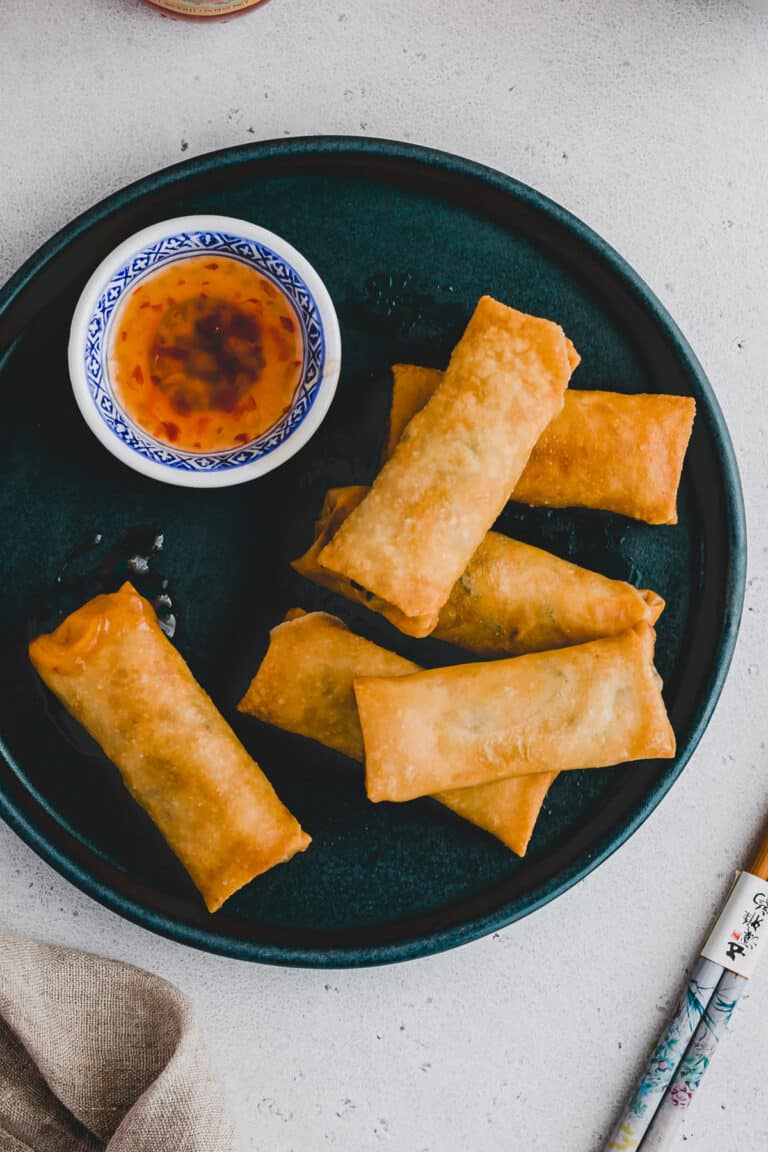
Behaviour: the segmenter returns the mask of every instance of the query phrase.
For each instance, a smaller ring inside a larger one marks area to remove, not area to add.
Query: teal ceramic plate
[[[0,770],[0,810],[8,823],[48,862],[94,898],[138,923],[181,941],[237,957],[284,964],[341,966],[401,960],[461,944],[523,917],[585,876],[638,828],[679,775],[704,731],[726,676],[741,613],[745,565],[743,505],[733,450],[714,395],[695,357],[663,307],[618,255],[584,225],[536,192],[496,172],[447,155],[384,141],[322,138],[257,144],[189,161],[148,178],[103,202],[47,243],[0,294],[0,382],[5,400],[0,432],[2,562],[0,728],[6,758]],[[236,714],[236,704],[265,651],[268,630],[291,606],[331,609],[362,633],[425,663],[446,662],[435,642],[407,642],[383,621],[301,581],[287,565],[307,545],[326,487],[371,481],[379,458],[389,400],[388,366],[395,360],[443,366],[479,295],[488,292],[526,311],[558,319],[584,357],[573,386],[693,394],[699,409],[682,483],[679,525],[657,529],[608,514],[509,507],[500,520],[502,530],[607,574],[654,588],[668,601],[658,629],[658,662],[679,747],[677,760],[561,775],[550,793],[526,859],[521,862],[488,836],[427,800],[405,805],[368,805],[358,768],[320,747]],[[344,364],[336,400],[322,427],[303,451],[276,472],[239,488],[199,491],[168,487],[126,469],[96,442],[76,410],[66,373],[67,330],[77,297],[95,266],[121,239],[159,219],[194,213],[218,213],[252,220],[285,237],[312,262],[332,294],[341,324]],[[36,682],[25,656],[27,637],[93,586],[119,580],[120,566],[102,558],[131,532],[151,536],[157,529],[166,541],[156,565],[169,581],[179,618],[176,642],[196,674],[314,838],[310,851],[255,881],[212,917],[146,817],[123,791],[117,772]],[[103,543],[68,569],[65,581],[100,564],[102,575],[62,589],[55,576],[75,545],[99,532]]]

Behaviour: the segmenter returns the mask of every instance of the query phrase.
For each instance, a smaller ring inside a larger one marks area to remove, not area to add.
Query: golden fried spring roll
[[[610,579],[546,552],[492,531],[487,534],[442,610],[433,636],[488,658],[538,652],[574,645],[623,632],[641,623],[654,624],[664,609],[664,600],[651,590],[638,590],[626,582]]]
[[[546,429],[513,493],[513,499],[526,504],[556,507],[581,506],[611,511],[653,524],[677,524],[677,494],[695,413],[695,401],[689,397],[647,394],[628,395],[596,391],[576,391],[570,394],[559,418]]]
[[[294,569],[313,582],[337,592],[353,602],[358,603],[383,616],[405,634],[421,638],[432,632],[438,622],[438,612],[416,617],[408,617],[399,609],[342,575],[324,567],[319,561],[319,555],[349,515],[363,500],[370,490],[367,486],[350,486],[330,489],[326,494],[320,516],[315,525],[315,539],[306,553],[291,563]]]
[[[306,736],[361,762],[364,758],[363,741],[352,684],[356,676],[399,676],[421,671],[420,666],[351,632],[338,618],[322,612],[306,614],[294,609],[283,622],[271,630],[269,649],[238,709],[287,731]],[[515,853],[524,855],[548,788],[556,774],[542,773],[436,795],[436,799],[472,823],[493,834]]]
[[[115,594],[98,596],[67,617],[53,633],[37,637],[30,645],[30,658],[41,678],[116,764],[131,795],[145,809],[189,873],[212,913],[248,881],[306,848],[310,841],[192,674],[183,659],[161,631],[151,605],[128,582]]]
[[[355,679],[354,688],[364,740],[367,790],[371,800],[403,801],[425,795],[543,771],[604,767],[639,759],[673,757],[676,743],[661,696],[661,680],[653,665],[654,631],[646,624],[619,635],[570,648],[485,663],[437,669],[398,678]]]
[[[654,624],[664,608],[664,601],[656,593],[599,575],[541,550],[492,531],[487,533],[430,630],[428,617],[416,630],[412,619],[337,573],[332,573],[320,565],[316,557],[347,516],[362,500],[369,489],[356,486],[330,490],[326,496],[313,545],[292,566],[307,578],[381,614],[406,634],[422,636],[428,634],[489,658],[563,647],[618,633],[643,622]]]
[[[524,856],[548,792],[558,772],[545,772],[521,777],[512,777],[482,785],[435,793],[433,798],[464,819],[494,836],[518,856]]]
[[[536,444],[511,497],[517,502],[561,508],[576,506],[612,511],[653,524],[677,523],[676,497],[695,412],[695,401],[689,397],[648,394],[627,395],[613,392],[574,390],[566,393],[562,411],[553,419]],[[424,407],[442,380],[442,372],[410,365],[393,366],[393,394],[385,459],[391,454],[409,420]]]
[[[387,439],[383,455],[384,462],[391,456],[407,424],[413,416],[424,407],[442,381],[443,375],[442,370],[403,364],[397,364],[392,366],[393,390]],[[581,358],[571,340],[566,337],[566,347],[571,373],[578,367]]]
[[[268,651],[237,709],[277,727],[315,740],[358,761],[363,761],[363,742],[352,685],[354,675],[398,676],[421,671],[420,666],[351,632],[339,618],[323,612],[304,613],[297,609],[271,630]]]
[[[321,565],[345,576],[412,617],[438,613],[482,539],[506,503],[540,434],[561,408],[571,370],[563,329],[549,321],[524,315],[485,296],[479,302],[439,387],[424,408],[411,420],[394,453],[376,479],[368,495],[319,554]]]
[[[441,383],[444,375],[443,370],[404,364],[394,364],[392,368],[393,385],[388,432],[383,454],[384,463],[392,456],[406,426],[415,414],[423,409]]]

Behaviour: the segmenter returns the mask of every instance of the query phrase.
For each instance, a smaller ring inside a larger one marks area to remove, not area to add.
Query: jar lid
[[[212,18],[226,16],[239,13],[265,2],[265,0],[147,0],[151,5],[168,12],[174,14],[196,18]]]

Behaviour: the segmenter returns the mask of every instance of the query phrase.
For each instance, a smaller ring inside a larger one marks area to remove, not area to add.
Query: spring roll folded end
[[[259,668],[253,677],[245,693],[236,706],[238,711],[269,722],[269,701],[274,692],[274,687],[271,675],[271,663],[275,644],[279,643],[280,637],[286,626],[309,615],[302,608],[289,609],[282,621],[270,629],[270,637],[269,648]]]
[[[284,617],[283,623],[289,623],[302,618],[308,614],[304,609],[296,607],[287,611]]]
[[[96,596],[64,619],[52,633],[39,635],[30,642],[28,651],[32,663],[39,675],[45,680],[47,673],[67,674],[73,672],[108,632],[115,632],[125,626],[135,627],[139,618],[149,627],[159,628],[154,610],[148,602],[138,594],[131,584],[126,581],[118,592]]]
[[[495,783],[433,794],[433,798],[459,816],[492,835],[519,857],[525,856],[544,801],[558,773],[541,773],[521,778],[502,780]]]
[[[647,605],[647,621],[649,625],[654,625],[662,614],[665,608],[666,604],[665,600],[653,590],[647,589],[641,589],[640,595]]]
[[[631,760],[656,758],[663,759],[675,758],[676,750],[676,738],[662,696],[663,679],[653,663],[656,640],[656,632],[650,623],[643,622],[633,627],[632,632],[639,642],[645,658],[650,676],[650,683],[647,695],[648,699],[649,718],[647,724],[640,737],[640,747],[627,758]]]
[[[404,634],[417,638],[424,638],[432,632],[437,625],[438,613],[407,616],[399,609],[345,576],[326,567],[320,559],[320,555],[349,515],[357,508],[369,491],[367,486],[350,486],[330,489],[326,494],[321,512],[315,526],[316,538],[303,555],[291,562],[291,567],[305,578],[381,615]]]
[[[565,338],[568,360],[571,372],[575,371],[581,362],[581,357],[570,338]]]
[[[305,851],[311,842],[311,838],[294,819],[295,827],[287,838],[284,833],[274,850],[266,854],[260,851],[236,861],[229,861],[219,870],[206,876],[196,876],[190,871],[194,882],[203,897],[207,910],[211,913],[218,911],[228,899],[258,876],[281,864],[286,863],[295,855]]]
[[[258,691],[256,683],[256,677],[254,677],[245,693],[236,706],[238,711],[242,713],[254,716],[258,716]]]
[[[340,526],[357,505],[362,502],[369,489],[365,486],[354,486],[331,488],[326,492],[320,513],[315,523],[315,537],[310,546],[301,556],[291,562],[291,567],[301,575],[314,582],[329,587],[333,590],[338,590],[344,580],[321,565],[318,558],[323,549],[331,540]]]

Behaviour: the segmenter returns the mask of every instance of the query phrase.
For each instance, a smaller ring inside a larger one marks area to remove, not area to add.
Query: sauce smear
[[[120,306],[114,320],[109,370],[117,398],[127,415],[152,437],[181,450],[205,453],[244,446],[272,426],[290,409],[301,374],[303,347],[299,323],[292,304],[280,289],[250,266],[228,257],[202,254],[170,264],[145,278]]]

